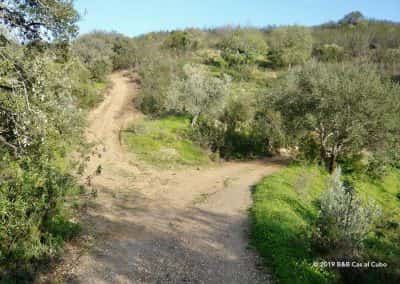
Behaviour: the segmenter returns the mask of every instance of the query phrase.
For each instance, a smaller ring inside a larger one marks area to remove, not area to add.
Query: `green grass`
[[[150,164],[162,167],[170,167],[182,165],[199,165],[209,162],[208,152],[189,139],[187,134],[190,130],[190,123],[188,119],[184,117],[170,116],[165,118],[152,120],[147,119],[134,125],[129,129],[122,133],[122,139],[124,143],[128,147],[129,151],[135,154],[140,159]]]
[[[252,232],[252,242],[273,269],[276,279],[281,283],[334,283],[338,282],[338,276],[332,271],[318,269],[313,266],[313,262],[319,259],[318,255],[312,251],[311,242],[311,237],[318,214],[318,200],[326,185],[327,174],[318,168],[309,166],[305,167],[297,166],[291,166],[271,176],[267,177],[255,187],[253,195],[254,199],[254,204],[251,210],[251,216],[253,221]],[[381,224],[366,240],[366,253],[371,260],[378,260],[387,262],[392,265],[392,270],[387,272],[386,279],[392,279],[398,277],[395,266],[396,263],[400,263],[400,255],[399,230],[397,226],[400,222],[400,215],[399,211],[400,199],[395,196],[400,190],[400,180],[398,172],[393,172],[377,183],[365,180],[355,182],[358,194],[365,198],[373,198],[382,207],[384,214]],[[364,283],[376,283],[377,275],[370,269]]]
[[[375,231],[369,235],[365,243],[367,252],[371,259],[375,259],[380,260],[389,264],[389,268],[385,279],[390,279],[385,283],[400,283],[400,197],[398,195],[400,192],[400,171],[394,171],[389,174],[380,182],[372,181],[360,181],[356,183],[359,194],[366,199],[369,198],[375,200],[380,206],[383,212],[383,216]],[[380,277],[380,275],[371,274],[368,279],[369,283],[377,283],[376,277]],[[396,282],[388,282],[395,278]]]
[[[77,100],[78,106],[84,109],[89,110],[95,107],[104,100],[104,95],[106,91],[110,86],[110,82],[93,82],[89,81],[84,84],[81,85],[79,89],[79,93],[75,94],[77,95],[78,102]]]

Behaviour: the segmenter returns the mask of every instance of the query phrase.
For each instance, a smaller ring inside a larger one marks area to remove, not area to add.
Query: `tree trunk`
[[[327,167],[327,155],[326,151],[324,147],[321,147],[320,154],[320,165],[324,167]]]
[[[330,157],[329,164],[329,172],[331,175],[334,171],[336,167],[336,162],[337,156],[335,152],[333,150],[332,153]]]
[[[192,119],[191,124],[192,129],[196,124],[199,116],[199,114],[196,114]]]

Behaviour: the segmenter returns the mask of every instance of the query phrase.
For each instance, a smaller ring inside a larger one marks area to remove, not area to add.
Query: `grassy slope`
[[[311,264],[319,258],[312,251],[310,241],[311,235],[318,212],[317,201],[325,186],[327,174],[315,167],[308,167],[292,166],[272,176],[266,178],[256,186],[254,193],[254,203],[251,213],[254,222],[252,233],[253,242],[263,256],[267,258],[274,270],[276,277],[280,283],[331,283],[337,281],[333,273],[316,269]],[[399,210],[400,202],[396,195],[400,188],[400,179],[398,173],[392,173],[378,183],[373,183],[365,181],[357,182],[357,189],[360,195],[375,199],[381,206],[384,212],[382,225],[373,233],[369,237],[367,241],[367,251],[371,258],[382,260],[393,264],[400,263],[400,245],[396,239],[399,235],[399,229],[387,227],[388,221],[400,224],[400,214]]]
[[[147,163],[163,167],[181,165],[197,165],[210,162],[206,151],[188,139],[186,135],[190,128],[190,124],[188,118],[180,117],[170,116],[165,118],[152,120],[145,120],[133,126],[129,130],[122,132],[122,137],[124,144],[128,146],[128,149],[138,157]]]

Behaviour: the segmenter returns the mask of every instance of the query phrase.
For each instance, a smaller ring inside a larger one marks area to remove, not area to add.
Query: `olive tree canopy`
[[[288,134],[299,137],[313,137],[320,150],[322,160],[326,161],[331,172],[335,169],[338,158],[348,155],[357,154],[365,150],[371,153],[376,153],[392,148],[391,142],[398,140],[400,131],[399,122],[400,100],[400,89],[398,85],[383,79],[373,65],[341,64],[331,64],[311,63],[289,73],[285,81],[276,93],[276,100],[277,106],[283,117],[286,130]]]
[[[28,41],[44,39],[50,40],[52,39],[67,40],[76,35],[78,29],[76,25],[78,18],[78,14],[74,8],[71,0],[2,0],[0,3],[0,24],[4,25],[7,29],[13,33],[22,41]]]

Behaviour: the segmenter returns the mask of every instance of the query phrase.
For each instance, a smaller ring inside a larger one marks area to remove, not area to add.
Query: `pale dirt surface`
[[[97,143],[86,171],[86,176],[91,175],[91,188],[97,191],[97,197],[93,199],[82,219],[83,223],[95,237],[92,247],[84,253],[71,248],[59,269],[67,283],[220,283],[271,283],[267,272],[262,270],[258,256],[248,246],[248,225],[247,210],[251,203],[251,187],[264,176],[277,171],[281,166],[280,161],[230,162],[205,167],[174,170],[161,170],[145,166],[127,153],[120,142],[120,133],[130,122],[143,115],[132,106],[138,88],[134,81],[120,73],[116,73],[111,76],[113,87],[102,104],[91,113],[87,133],[88,140]],[[103,170],[100,175],[94,174],[99,164]]]

